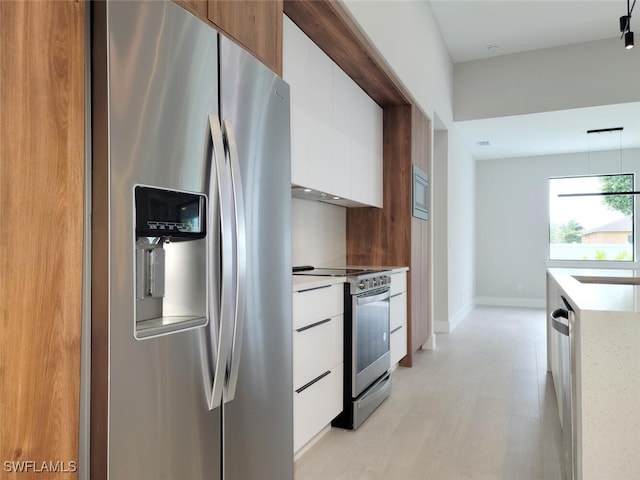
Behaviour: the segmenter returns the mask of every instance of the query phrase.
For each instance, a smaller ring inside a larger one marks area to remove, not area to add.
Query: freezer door
[[[229,40],[220,36],[221,116],[232,167],[236,194],[241,202],[236,202],[236,214],[244,217],[244,226],[239,225],[238,236],[244,239],[246,257],[238,263],[241,270],[244,260],[246,272],[238,271],[237,297],[239,317],[236,323],[236,336],[229,369],[229,380],[223,416],[224,445],[223,464],[225,480],[293,480],[293,405],[291,295],[291,257],[290,236],[291,228],[289,86],[269,69]]]
[[[158,329],[142,335],[136,329],[136,265],[134,190],[139,185],[191,193],[207,197],[208,208],[219,213],[217,191],[207,189],[217,173],[209,166],[213,155],[210,115],[218,117],[218,35],[212,28],[171,2],[136,2],[116,1],[96,4],[96,16],[104,9],[105,21],[93,29],[97,44],[106,41],[106,68],[95,62],[95,117],[94,130],[104,122],[106,148],[96,141],[94,167],[104,170],[105,176],[94,180],[94,192],[107,191],[108,215],[93,216],[94,223],[108,222],[108,238],[95,240],[94,259],[108,262],[108,288],[94,285],[93,346],[97,349],[92,378],[97,394],[92,396],[92,478],[118,480],[212,480],[221,478],[221,407],[210,409],[212,363],[206,357],[215,347],[207,335],[217,324],[219,305],[206,304],[206,326],[190,325],[176,329]],[[218,244],[222,235],[214,214],[208,220],[206,239],[172,241],[166,245],[166,267],[163,271],[164,287],[150,297],[162,299],[164,314],[202,316],[201,291],[207,286],[216,293],[220,288],[215,277],[205,272],[210,261],[214,272],[221,270],[219,253],[209,254],[208,241]],[[182,299],[192,297],[194,301],[174,304],[163,301],[174,292]],[[99,312],[103,304],[108,305],[105,325]],[[101,68],[105,69],[104,85],[98,78]],[[107,349],[103,357],[98,350]]]

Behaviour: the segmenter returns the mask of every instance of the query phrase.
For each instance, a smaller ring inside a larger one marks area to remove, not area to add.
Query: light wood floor
[[[413,369],[399,368],[393,373],[393,393],[357,432],[332,429],[295,463],[295,480],[455,480],[459,479],[548,480],[564,480],[560,465],[561,432],[552,379],[546,369],[545,310],[481,307],[476,309],[450,334],[437,334],[437,350],[418,352]]]

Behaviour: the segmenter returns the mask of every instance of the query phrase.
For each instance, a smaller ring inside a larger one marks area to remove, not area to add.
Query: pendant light
[[[621,33],[621,40],[624,36],[625,45],[625,49],[629,49],[633,48],[634,44],[634,35],[630,28],[630,24],[631,16],[636,0],[634,0],[632,5],[630,6],[629,0],[627,0],[627,15],[621,16],[619,20],[619,24]]]
[[[605,192],[583,193],[562,194],[558,194],[558,197],[574,197],[597,196],[629,195],[640,195],[640,191],[624,191],[622,192]],[[622,132],[624,128],[622,127],[615,127],[609,128],[588,130],[587,135],[596,134],[616,132]],[[620,140],[620,169],[622,172],[622,140]],[[590,162],[590,149],[589,147],[588,158],[588,162]]]

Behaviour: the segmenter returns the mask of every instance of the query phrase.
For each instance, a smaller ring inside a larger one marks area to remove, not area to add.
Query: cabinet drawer
[[[397,295],[390,298],[390,331],[394,330],[398,327],[402,326],[406,327],[407,317],[407,296],[406,291],[402,293]]]
[[[401,327],[391,333],[390,338],[390,363],[392,366],[399,362],[407,353],[406,332],[406,327]]]
[[[298,329],[321,320],[327,319],[343,313],[344,304],[343,297],[343,283],[330,286],[293,292],[293,328]]]
[[[293,332],[293,384],[295,390],[343,361],[343,314],[327,320],[322,320],[316,324],[311,324]]]
[[[301,448],[327,425],[341,412],[343,407],[342,400],[343,364],[341,363],[334,368],[326,375],[305,389],[299,392],[293,391],[294,398],[293,402],[294,410],[294,452]]]
[[[392,296],[407,290],[406,276],[406,272],[402,272],[398,273],[395,273],[391,275],[390,295]]]

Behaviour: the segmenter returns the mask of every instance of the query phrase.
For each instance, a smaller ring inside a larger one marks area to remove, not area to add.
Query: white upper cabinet
[[[314,44],[307,39],[309,46],[309,63],[308,120],[307,149],[302,154],[307,156],[312,175],[310,187],[324,191],[331,186],[331,177],[336,174],[330,171],[329,166],[332,151],[331,147],[332,141],[332,85],[333,81],[332,70],[332,61]]]
[[[354,88],[351,95],[352,111],[351,130],[352,134],[351,177],[360,179],[352,184],[352,195],[366,204],[382,208],[382,109],[362,90],[353,83]]]
[[[291,21],[285,15],[283,38],[283,77],[291,86],[291,128],[292,184],[328,194],[326,201],[347,206],[371,206],[382,207],[382,183],[383,179],[382,158],[382,110],[366,93]]]
[[[286,55],[283,59],[283,77],[287,79],[288,83],[295,86],[290,87],[291,157],[298,160],[291,165],[291,177],[305,186],[312,181],[308,155],[309,133],[309,91],[310,87],[309,62],[309,51],[310,43],[308,37],[290,21],[286,21],[283,30],[283,45],[286,45]]]
[[[330,192],[344,198],[352,198],[352,177],[350,167],[352,156],[352,138],[351,127],[353,106],[351,101],[350,92],[354,85],[353,81],[338,66],[332,65],[332,77],[333,81],[331,126],[332,134],[330,150],[330,158],[326,165],[329,171],[330,181],[326,187],[335,189]],[[343,172],[349,172],[345,175],[339,174]]]

